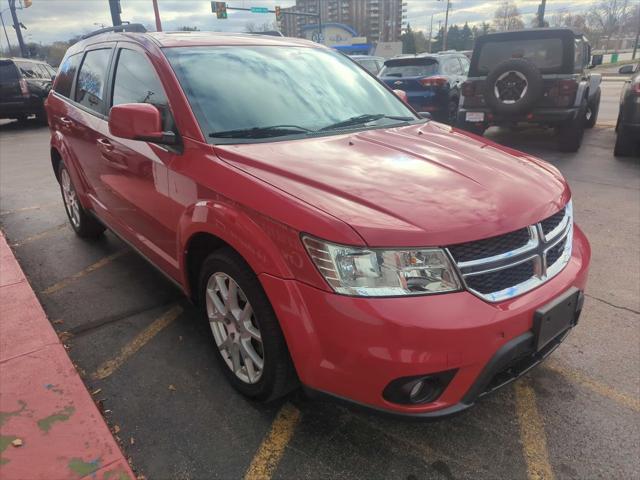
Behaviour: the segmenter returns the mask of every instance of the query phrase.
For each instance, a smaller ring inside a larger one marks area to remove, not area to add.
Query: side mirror
[[[632,74],[634,71],[634,65],[630,64],[626,65],[625,65],[619,68],[618,73],[621,74]]]
[[[393,91],[395,95],[399,97],[404,103],[408,104],[408,97],[405,91],[403,90],[398,89],[394,89]]]
[[[418,112],[419,116],[424,119],[432,119],[432,116],[430,112]]]
[[[110,133],[114,136],[127,139],[144,141],[163,144],[176,144],[176,138],[174,132],[163,132],[161,114],[157,107],[146,103],[130,103],[113,106],[110,111],[108,123]]]

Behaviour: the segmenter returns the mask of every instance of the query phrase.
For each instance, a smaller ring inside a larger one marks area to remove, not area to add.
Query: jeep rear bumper
[[[569,108],[536,108],[529,112],[524,114],[513,116],[504,116],[493,112],[488,108],[460,108],[458,114],[458,125],[463,125],[467,124],[485,128],[496,125],[512,125],[515,123],[524,123],[548,125],[555,126],[576,119],[579,111],[579,107],[571,107]],[[480,121],[467,121],[467,113],[478,114],[482,114],[484,120]]]

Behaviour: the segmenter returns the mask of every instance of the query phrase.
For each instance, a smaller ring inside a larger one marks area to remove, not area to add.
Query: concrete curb
[[[114,438],[56,334],[1,232],[0,233],[0,384],[2,388],[0,395],[0,476],[3,480],[46,479],[70,479],[119,480],[136,479]]]

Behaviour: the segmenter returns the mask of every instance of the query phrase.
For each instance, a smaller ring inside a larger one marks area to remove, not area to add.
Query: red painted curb
[[[113,480],[136,479],[114,438],[79,376],[0,231],[0,477],[4,480],[45,480],[91,478],[97,480]]]

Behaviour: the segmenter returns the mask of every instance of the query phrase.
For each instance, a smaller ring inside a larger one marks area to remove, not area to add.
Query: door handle
[[[99,138],[97,141],[98,146],[102,151],[106,153],[110,152],[114,150],[114,147],[109,140],[103,138]]]
[[[74,121],[66,117],[60,117],[60,121],[63,125],[68,127],[72,125],[73,125]]]

